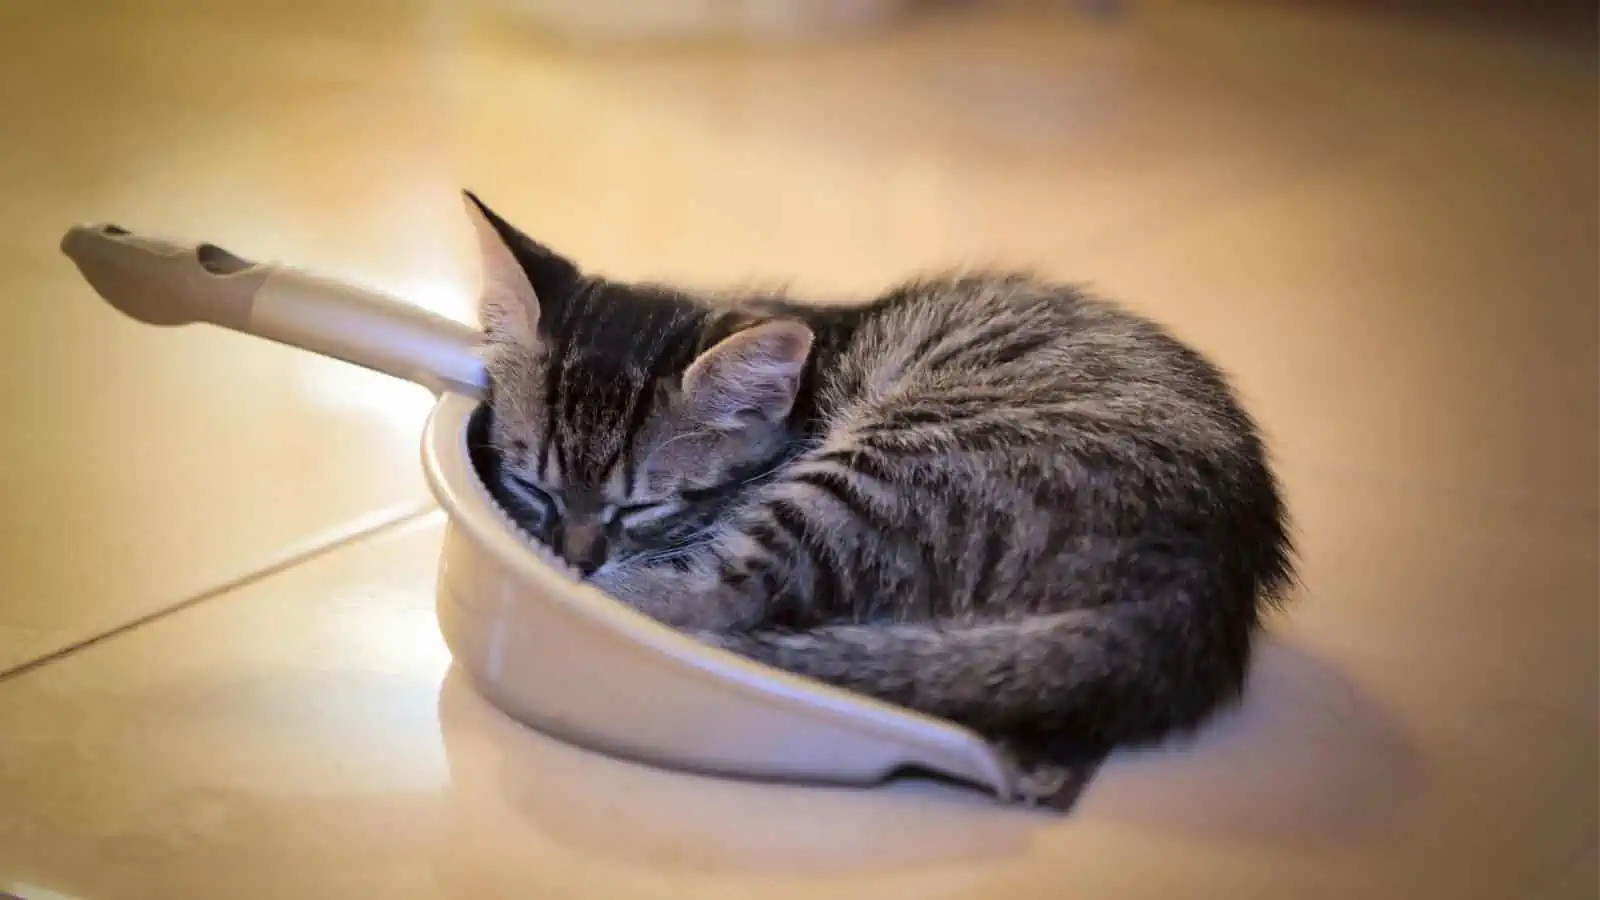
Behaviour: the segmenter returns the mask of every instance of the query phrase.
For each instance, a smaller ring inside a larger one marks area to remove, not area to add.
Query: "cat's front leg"
[[[669,566],[644,566],[627,562],[611,562],[602,566],[587,580],[594,586],[627,605],[667,625],[687,629],[720,627],[716,604],[707,602],[708,596],[715,588],[715,583],[696,571],[682,571]]]
[[[739,552],[748,539],[737,533],[728,533],[690,560],[685,568],[663,563],[648,565],[626,560],[607,562],[590,577],[590,583],[624,603],[665,624],[684,630],[729,631],[753,627],[765,618],[777,576],[768,558],[756,552]]]

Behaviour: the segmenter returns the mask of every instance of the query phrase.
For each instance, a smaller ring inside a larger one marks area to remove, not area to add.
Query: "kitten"
[[[1284,510],[1258,434],[1215,367],[1155,325],[1068,288],[1019,275],[974,275],[910,282],[857,307],[815,307],[767,296],[716,297],[595,277],[522,234],[468,193],[485,266],[482,308],[492,389],[489,441],[500,461],[493,489],[514,517],[599,587],[661,621],[746,657],[971,727],[1008,750],[1023,768],[1026,800],[1059,801],[1109,749],[1192,728],[1241,690],[1260,617],[1293,578]]]

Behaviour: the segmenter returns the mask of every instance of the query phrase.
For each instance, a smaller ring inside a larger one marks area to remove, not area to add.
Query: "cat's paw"
[[[625,604],[658,619],[663,618],[655,613],[655,608],[662,605],[663,594],[671,585],[666,584],[658,577],[653,577],[651,570],[630,564],[612,561],[604,564],[585,579],[587,583]]]
[[[716,580],[668,566],[645,567],[621,563],[607,563],[590,576],[589,583],[625,604],[666,625],[685,630],[727,628],[731,625]]]
[[[1099,767],[1099,762],[1075,763],[1056,763],[1037,761],[1018,764],[1014,760],[1018,773],[1014,785],[1013,800],[1024,807],[1049,809],[1065,813],[1075,804]]]
[[[1064,809],[1076,795],[1077,780],[1074,773],[1063,767],[1041,766],[1020,775],[1017,779],[1015,787],[1018,802],[1027,807],[1046,807]]]

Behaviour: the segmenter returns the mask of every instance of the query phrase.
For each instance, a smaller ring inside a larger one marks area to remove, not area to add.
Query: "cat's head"
[[[788,422],[812,343],[812,331],[800,321],[747,316],[669,288],[616,282],[583,274],[576,265],[521,233],[468,193],[466,206],[477,232],[482,272],[480,308],[492,385],[490,440],[501,461],[502,492],[520,522],[586,575],[606,562],[650,554],[666,556],[693,537],[715,505],[781,453],[789,438]]]

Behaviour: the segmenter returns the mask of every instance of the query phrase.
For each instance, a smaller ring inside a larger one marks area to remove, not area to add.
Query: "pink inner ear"
[[[538,299],[526,274],[510,249],[481,211],[470,199],[464,198],[467,214],[473,226],[480,253],[480,320],[484,327],[518,343],[531,346],[535,341],[535,328],[538,317]]]
[[[702,354],[685,372],[683,385],[693,404],[709,421],[730,427],[748,423],[751,413],[770,421],[783,418],[791,407],[812,341],[812,333],[803,323],[788,321],[777,321],[756,326],[729,337]]]

